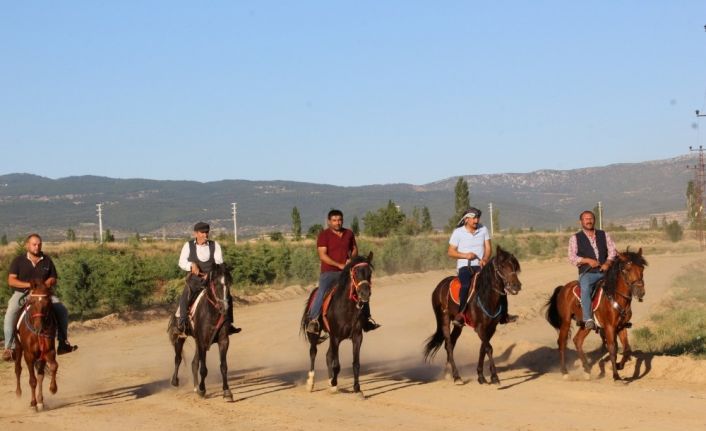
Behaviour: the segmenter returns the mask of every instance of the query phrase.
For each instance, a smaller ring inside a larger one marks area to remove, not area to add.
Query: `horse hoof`
[[[43,411],[44,409],[44,404],[42,403],[38,403],[36,407],[36,411],[39,412]]]
[[[329,388],[329,392],[333,394],[335,394],[339,391],[338,390],[337,386],[332,386]]]
[[[356,394],[357,398],[361,400],[365,400],[366,398],[363,392],[362,391],[358,391]]]
[[[204,398],[205,398],[206,391],[205,390],[201,391],[200,390],[196,393],[198,393],[199,397],[203,399]]]
[[[563,373],[562,376],[563,380],[569,380],[569,377],[568,373]]]
[[[493,376],[492,378],[491,376],[491,384],[493,384],[500,385],[500,381],[498,377],[497,376]]]
[[[458,386],[464,385],[464,381],[459,377],[455,378],[454,379],[454,384]]]
[[[172,378],[170,383],[171,383],[172,386],[177,387],[179,386],[179,382],[178,378]]]
[[[479,384],[486,384],[488,383],[486,379],[484,377],[480,377],[477,379]]]
[[[225,390],[223,396],[224,401],[229,402],[233,402],[234,400],[233,396],[230,390]]]
[[[591,380],[591,376],[589,372],[584,371],[583,374],[584,380]]]

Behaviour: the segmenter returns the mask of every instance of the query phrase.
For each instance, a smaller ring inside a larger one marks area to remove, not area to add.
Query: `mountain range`
[[[330,208],[341,208],[349,223],[355,215],[361,220],[367,211],[374,211],[392,200],[409,215],[414,207],[429,207],[434,227],[443,228],[454,211],[454,189],[458,176],[422,185],[392,184],[349,187],[288,181],[263,181],[227,180],[208,182],[135,179],[118,179],[96,176],[77,176],[55,179],[24,173],[0,174],[0,233],[13,238],[34,230],[59,240],[70,227],[82,238],[91,238],[98,229],[96,204],[102,203],[103,225],[118,237],[135,235],[185,237],[196,220],[211,222],[214,233],[232,233],[231,202],[237,202],[238,235],[246,237],[273,231],[290,231],[293,206],[300,211],[304,230],[313,223],[325,223],[325,215]],[[605,221],[620,224],[657,214],[684,211],[686,185],[692,176],[686,166],[694,163],[687,155],[670,159],[567,170],[541,170],[528,173],[472,174],[463,176],[469,184],[471,203],[487,212],[490,201],[498,209],[501,227],[530,227],[552,229],[576,223],[577,215],[581,210],[593,208],[599,200],[603,204]]]

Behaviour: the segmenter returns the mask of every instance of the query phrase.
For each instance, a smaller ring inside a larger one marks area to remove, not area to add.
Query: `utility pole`
[[[598,203],[598,215],[599,221],[598,219],[599,225],[598,229],[603,230],[603,225],[602,223],[603,219],[602,212],[603,214],[602,207],[602,203],[600,200]]]
[[[237,203],[231,203],[232,207],[233,224],[234,228],[234,243],[237,243]]]
[[[694,173],[694,203],[693,208],[696,212],[693,214],[689,214],[689,218],[693,216],[695,221],[696,234],[700,249],[702,252],[704,249],[704,214],[703,216],[704,202],[703,200],[704,196],[705,181],[706,179],[704,171],[704,149],[700,145],[698,149],[689,147],[690,152],[698,152],[698,161],[696,165],[686,166],[690,169],[693,169]],[[706,116],[706,115],[699,115],[699,110],[696,110],[697,116]]]
[[[99,243],[102,244],[103,242],[103,235],[102,214],[102,204],[98,203],[100,204],[96,204],[97,208],[97,212],[99,223]]]
[[[493,206],[492,202],[490,203],[489,204],[490,224],[490,228],[491,238],[495,237],[494,236],[494,223]]]

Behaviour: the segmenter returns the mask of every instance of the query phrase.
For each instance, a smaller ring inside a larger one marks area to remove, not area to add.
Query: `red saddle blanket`
[[[449,297],[455,304],[459,305],[460,297],[461,282],[458,277],[454,277],[449,285]],[[470,313],[470,307],[467,307],[466,311],[464,315],[466,325],[475,328],[475,323],[472,319]],[[476,284],[476,275],[472,280],[471,288],[468,297],[468,301],[472,297],[475,290]]]
[[[328,332],[330,332],[329,323],[328,324],[327,314],[333,294],[336,289],[335,287],[328,291],[324,298],[322,306],[321,315],[323,318],[324,329]],[[307,311],[310,311],[314,301],[315,293],[310,296],[310,298],[308,306]]]
[[[601,285],[594,290],[592,300],[592,311],[596,310],[603,294],[603,289]],[[581,297],[580,286],[576,280],[576,282],[572,289],[574,295],[578,300],[581,304]]]

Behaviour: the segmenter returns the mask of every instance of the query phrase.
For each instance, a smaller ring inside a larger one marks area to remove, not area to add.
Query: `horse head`
[[[357,307],[361,308],[363,304],[369,302],[371,294],[371,280],[373,267],[372,266],[373,253],[371,251],[367,257],[363,257],[357,256],[348,264],[345,270],[347,270],[350,278],[350,287],[349,298],[355,302]]]
[[[30,286],[26,304],[27,310],[27,318],[32,322],[32,326],[38,331],[48,325],[52,310],[52,296],[53,292],[51,288],[46,285],[42,279],[34,279],[29,282]]]
[[[518,274],[520,271],[520,264],[512,253],[506,251],[498,245],[496,249],[496,254],[494,260],[494,267],[495,275],[502,281],[505,293],[515,295],[519,293],[522,284],[518,278]]]
[[[208,273],[208,288],[207,293],[210,297],[211,302],[221,314],[226,314],[228,308],[227,293],[232,283],[232,277],[228,268],[223,264],[218,264]]]
[[[623,253],[618,253],[617,258],[617,264],[619,273],[623,283],[628,287],[631,296],[635,296],[641,303],[645,294],[643,275],[644,267],[648,265],[642,254],[642,247],[636,252],[630,252],[629,248]]]

